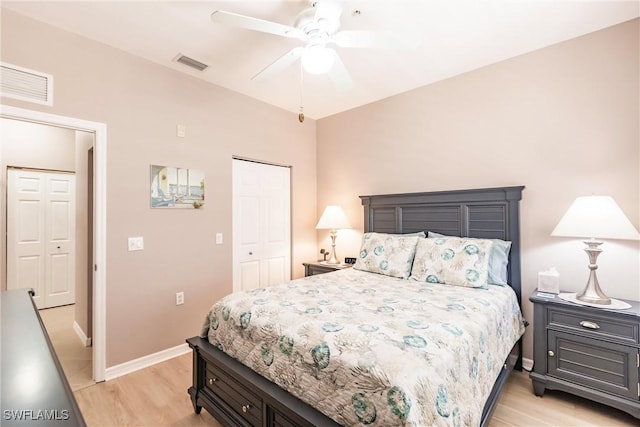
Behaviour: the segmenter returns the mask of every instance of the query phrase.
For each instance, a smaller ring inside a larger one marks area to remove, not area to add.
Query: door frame
[[[92,335],[93,351],[93,378],[95,382],[105,381],[106,353],[106,279],[107,217],[107,128],[106,124],[15,107],[0,104],[0,117],[11,119],[38,123],[94,133],[95,137],[94,146],[94,173],[95,185],[94,200],[95,204],[94,219],[94,281],[93,304],[93,331]],[[5,211],[4,201],[0,200],[0,211]],[[0,247],[0,256],[5,256],[2,251]]]

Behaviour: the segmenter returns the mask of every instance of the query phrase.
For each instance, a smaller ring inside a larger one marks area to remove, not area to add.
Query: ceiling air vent
[[[199,71],[203,71],[209,67],[208,65],[201,62],[192,58],[186,56],[180,53],[173,59],[176,61]]]
[[[48,74],[32,70],[6,63],[0,61],[0,96],[22,100],[51,106],[53,103],[53,76]]]

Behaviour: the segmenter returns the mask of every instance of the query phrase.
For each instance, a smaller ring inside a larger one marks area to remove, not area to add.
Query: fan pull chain
[[[301,60],[300,63],[300,108],[299,106],[300,111],[298,115],[298,119],[300,123],[304,122],[303,101],[303,78],[304,74]]]

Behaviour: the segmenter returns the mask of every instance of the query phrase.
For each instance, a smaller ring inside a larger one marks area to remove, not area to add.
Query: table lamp
[[[335,249],[335,243],[338,229],[346,229],[351,228],[348,220],[344,212],[340,206],[332,205],[328,205],[325,209],[316,226],[316,229],[330,229],[331,231],[330,235],[332,241],[330,257],[327,263],[330,264],[340,264],[340,263],[336,256]]]
[[[576,299],[590,304],[611,305],[611,299],[604,294],[600,287],[596,273],[597,268],[596,259],[602,251],[599,247],[603,242],[595,239],[613,239],[636,240],[640,239],[640,235],[611,196],[594,196],[577,197],[550,235],[554,236],[590,238],[584,242],[588,246],[584,249],[588,256],[590,273],[586,286],[581,292],[576,294]]]

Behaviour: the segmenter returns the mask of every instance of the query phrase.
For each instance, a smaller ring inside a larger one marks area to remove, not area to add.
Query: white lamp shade
[[[608,196],[583,196],[576,199],[561,219],[551,234],[553,236],[559,236],[589,238],[622,239],[629,240],[640,240],[640,235],[612,197]]]
[[[346,229],[351,228],[350,224],[344,212],[340,206],[332,205],[328,205],[325,209],[316,226],[316,229]]]

